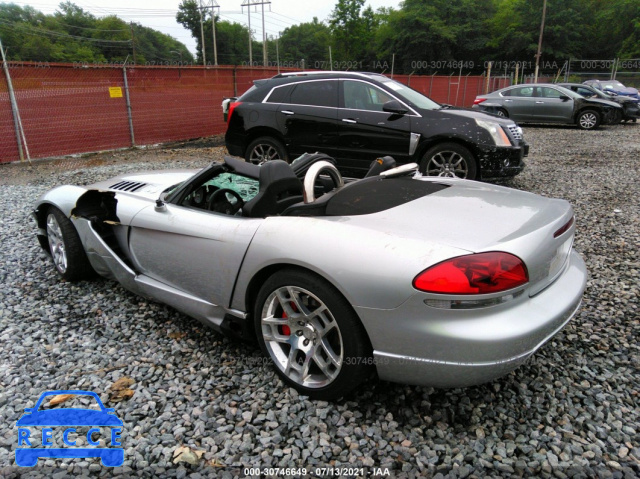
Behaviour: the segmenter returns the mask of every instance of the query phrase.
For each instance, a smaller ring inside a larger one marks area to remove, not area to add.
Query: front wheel
[[[317,399],[337,399],[349,393],[372,373],[372,351],[363,327],[350,305],[342,295],[323,279],[304,271],[288,269],[277,272],[266,281],[260,290],[255,306],[255,327],[259,343],[264,354],[271,359],[279,376],[302,394]]]
[[[69,281],[75,281],[92,277],[94,273],[85,252],[77,232],[70,220],[58,209],[52,206],[47,212],[46,221],[46,229],[50,253],[57,271],[65,279]]]
[[[455,177],[466,179],[475,179],[477,175],[476,164],[475,158],[467,148],[455,143],[445,143],[436,145],[428,150],[423,156],[420,163],[420,172],[428,176]]]
[[[577,124],[580,129],[588,130],[592,130],[597,128],[600,124],[601,118],[598,112],[593,110],[586,110],[579,113],[577,120]]]
[[[285,147],[280,141],[274,138],[265,136],[257,138],[248,145],[245,156],[245,161],[256,164],[261,164],[267,161],[276,160],[283,160],[287,161],[287,156]]]

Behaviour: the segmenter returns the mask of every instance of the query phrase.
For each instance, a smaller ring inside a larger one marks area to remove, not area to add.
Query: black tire
[[[265,136],[257,138],[248,145],[245,155],[245,161],[253,163],[260,164],[266,161],[281,159],[288,162],[288,158],[286,150],[283,144],[278,140],[272,137]]]
[[[285,269],[274,274],[262,286],[257,296],[254,312],[254,322],[257,338],[263,353],[273,362],[276,371],[283,381],[304,395],[316,399],[333,400],[345,396],[370,376],[373,371],[372,349],[365,331],[359,319],[346,299],[331,285],[321,278],[310,273],[295,269]],[[311,314],[324,306],[322,313]]]
[[[600,124],[601,120],[601,116],[598,111],[592,110],[582,110],[578,115],[576,119],[576,123],[579,128],[585,130],[593,130],[597,128]]]
[[[508,111],[502,108],[498,108],[500,109],[497,109],[496,114],[498,116],[506,118],[510,118],[509,117]]]
[[[476,179],[477,175],[477,168],[476,161],[472,153],[468,149],[461,145],[454,143],[442,143],[434,146],[427,150],[422,157],[419,167],[421,173],[430,176],[454,177],[470,179]]]
[[[46,210],[45,224],[50,251],[55,267],[62,278],[69,281],[77,281],[94,277],[95,273],[89,262],[77,232],[71,221],[57,208],[52,206]]]

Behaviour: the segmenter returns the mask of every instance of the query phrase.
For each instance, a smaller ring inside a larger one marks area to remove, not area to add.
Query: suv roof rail
[[[357,76],[366,78],[375,77],[381,77],[388,78],[383,75],[378,73],[361,72],[341,71],[302,71],[298,72],[290,72],[280,73],[272,78],[282,78],[295,76],[318,75],[344,75]]]

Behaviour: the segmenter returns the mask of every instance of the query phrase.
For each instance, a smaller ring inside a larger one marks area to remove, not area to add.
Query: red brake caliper
[[[281,329],[281,334],[286,335],[284,336],[289,336],[291,333],[290,327],[287,325],[283,325],[279,328]],[[287,315],[283,308],[282,317],[284,319],[288,318],[287,317]]]

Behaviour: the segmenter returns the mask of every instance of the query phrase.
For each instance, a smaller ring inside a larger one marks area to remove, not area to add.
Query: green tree
[[[496,13],[490,21],[491,40],[487,44],[497,52],[502,52],[504,57],[497,60],[509,59],[523,61],[533,61],[537,51],[543,4],[543,0],[498,0]],[[585,26],[591,24],[588,4],[581,0],[548,0],[542,48],[542,58],[546,60],[563,61],[571,57],[580,58],[588,41],[588,30]]]
[[[447,60],[452,59],[456,48],[456,42],[459,31],[457,25],[449,25],[441,15],[448,2],[437,1],[431,2],[424,0],[406,0],[401,10],[389,16],[387,30],[393,34],[388,40],[388,52],[396,54],[396,66],[405,71],[412,71],[412,66],[417,62],[426,62]]]
[[[248,46],[249,34],[248,28],[240,24],[220,20],[216,15],[216,44],[219,64],[241,64],[249,60]],[[202,37],[201,33],[199,5],[195,0],[182,0],[178,8],[177,21],[190,31],[197,44],[197,62],[202,64]],[[209,12],[204,12],[203,25],[206,58],[208,64],[214,64],[213,35],[213,29],[211,16]],[[261,59],[262,43],[252,42],[252,49]]]
[[[371,7],[363,8],[365,0],[338,0],[329,20],[329,25],[331,30],[334,50],[334,59],[340,61],[369,63],[373,52],[373,42],[378,20]]]
[[[636,58],[640,55],[640,3],[636,0],[591,0],[593,14],[592,41],[585,45],[591,58],[606,59],[615,57]]]
[[[303,58],[309,67],[320,66],[329,59],[329,47],[331,40],[331,32],[328,26],[318,20],[315,16],[312,22],[304,23],[286,28],[282,33],[279,39],[279,44],[280,60],[284,62],[298,62]]]
[[[30,7],[21,7],[14,4],[0,4],[0,33],[4,46],[9,49],[9,59],[14,60],[49,61],[58,62],[90,62],[123,61],[128,57],[132,61],[133,46],[132,31],[133,29],[138,63],[148,60],[166,61],[176,56],[170,52],[177,50],[183,52],[183,61],[192,61],[193,57],[184,45],[170,36],[137,24],[132,25],[114,16],[98,18],[72,3],[64,1],[53,15],[45,15]]]

